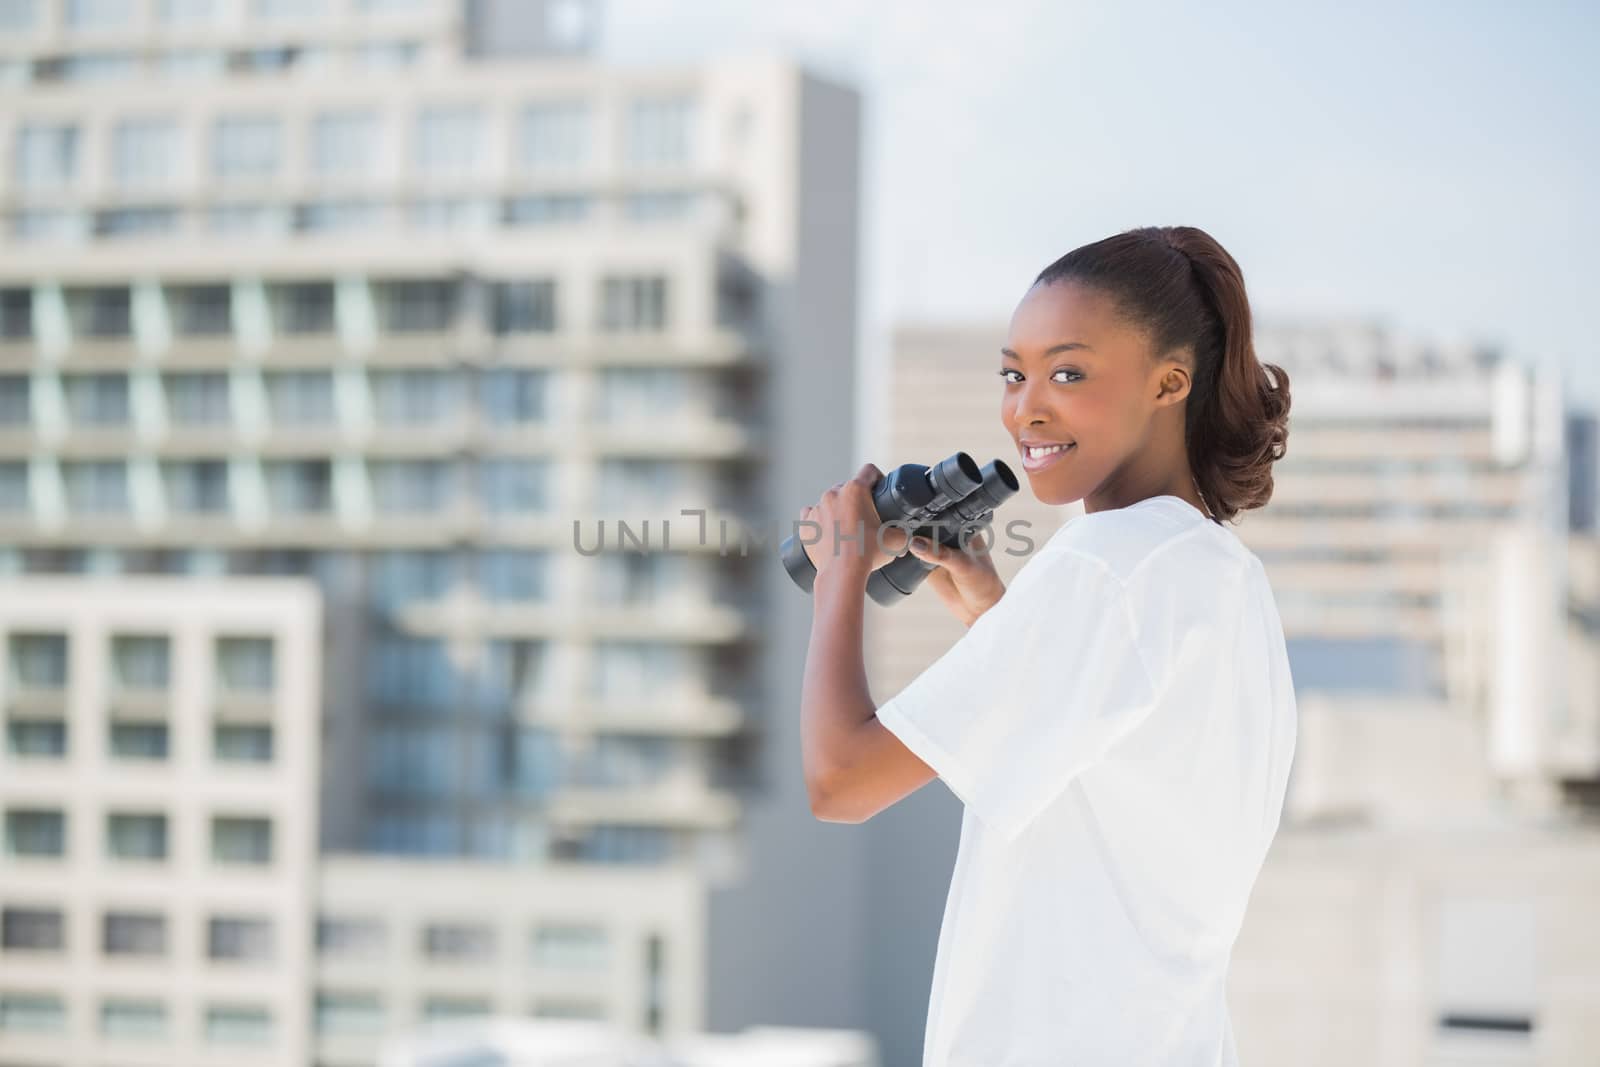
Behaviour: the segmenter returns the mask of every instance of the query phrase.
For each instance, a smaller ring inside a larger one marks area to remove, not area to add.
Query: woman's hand
[[[934,590],[949,611],[968,626],[1003,597],[1005,587],[994,566],[991,553],[981,532],[967,539],[968,550],[947,546],[923,537],[912,538],[909,551],[920,559],[936,565],[924,582]]]
[[[905,551],[908,538],[903,529],[891,526],[881,532],[881,548],[879,543],[881,523],[873,501],[873,490],[883,473],[869,462],[849,481],[837,483],[825,492],[816,504],[802,508],[799,520],[817,523],[820,529],[817,540],[801,543],[819,575],[837,568],[853,569],[863,578]]]

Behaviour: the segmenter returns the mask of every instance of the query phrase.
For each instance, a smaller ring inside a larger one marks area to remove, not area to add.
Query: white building
[[[306,980],[297,1011],[234,1027],[280,1063],[309,1046],[329,1062],[372,1063],[377,1028],[478,1011],[601,1016],[626,1029],[677,1031],[789,1022],[865,1025],[859,977],[819,983],[860,945],[853,888],[862,846],[809,815],[794,714],[809,607],[763,548],[725,555],[681,508],[756,523],[782,521],[855,462],[849,435],[818,434],[816,412],[853,406],[859,125],[857,95],[772,58],[668,69],[608,69],[581,54],[593,28],[584,5],[433,0],[14,0],[0,4],[0,524],[0,572],[21,576],[286,575],[312,579],[322,596],[320,775],[302,810],[314,812],[319,862],[305,896],[337,911],[302,916],[323,932],[327,971]],[[95,1018],[21,1002],[0,1015],[0,1040],[17,1024],[71,1063],[87,1062]],[[598,522],[671,520],[672,551],[586,553]],[[602,976],[543,979],[509,972],[546,952],[609,960]],[[384,934],[342,926],[352,891],[388,877],[398,891],[371,903]],[[506,981],[472,989],[462,958],[500,960]],[[475,926],[450,897],[484,885]],[[381,935],[380,962],[336,961]],[[11,865],[0,867],[0,898],[10,904]]]

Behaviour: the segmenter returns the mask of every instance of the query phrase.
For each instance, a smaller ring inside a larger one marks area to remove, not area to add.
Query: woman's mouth
[[[1022,445],[1022,454],[1024,469],[1029,472],[1041,470],[1061,460],[1075,450],[1075,443],[1070,444],[1032,445]]]

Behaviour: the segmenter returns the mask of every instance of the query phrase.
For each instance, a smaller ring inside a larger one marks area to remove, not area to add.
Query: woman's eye
[[[1073,375],[1072,380],[1076,380],[1081,379],[1082,375],[1075,371],[1063,368],[1056,370],[1052,375],[1052,379],[1060,381],[1065,381],[1066,379],[1061,378],[1062,375]]]
[[[1010,368],[1003,368],[996,373],[1009,384],[1015,383],[1020,377],[1020,372]],[[1011,378],[1010,375],[1018,375],[1018,378]]]

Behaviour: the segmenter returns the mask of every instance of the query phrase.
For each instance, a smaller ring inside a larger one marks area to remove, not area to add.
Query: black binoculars
[[[964,549],[970,535],[991,522],[994,510],[1018,491],[1019,483],[1012,471],[997,458],[981,469],[966,452],[958,452],[931,468],[917,464],[903,464],[879,479],[873,488],[873,502],[880,522],[905,529],[911,536],[924,536],[943,545]],[[871,573],[866,592],[877,603],[888,606],[910,595],[936,566],[906,552]],[[779,546],[784,566],[795,583],[808,594],[812,589],[817,570],[799,540],[792,534]]]

